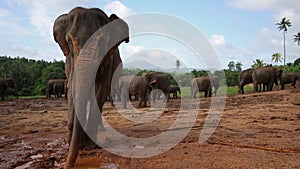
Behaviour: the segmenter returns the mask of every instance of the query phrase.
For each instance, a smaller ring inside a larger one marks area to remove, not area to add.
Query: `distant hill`
[[[179,70],[176,69],[178,68],[167,68],[169,69],[162,68],[158,66],[157,66],[145,61],[137,60],[139,61],[135,61],[125,62],[123,63],[123,67],[126,68],[132,69],[137,68],[143,70],[143,69],[159,71],[168,72],[179,72],[181,73],[190,72],[196,68],[179,68]]]

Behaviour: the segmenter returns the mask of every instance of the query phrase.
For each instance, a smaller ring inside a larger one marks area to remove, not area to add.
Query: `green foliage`
[[[300,64],[300,58],[299,58],[295,60],[293,64],[295,65],[295,66]]]
[[[257,68],[263,67],[266,66],[266,63],[263,62],[263,60],[257,59],[254,61],[253,60],[253,65],[251,65],[251,67],[256,69]]]
[[[195,68],[193,71],[190,72],[192,73],[194,77],[207,76],[208,76],[209,72],[210,71],[202,70],[198,70],[198,72]]]
[[[225,75],[226,79],[226,84],[229,86],[234,86],[238,85],[238,77],[240,72],[238,71],[224,70]]]
[[[0,78],[14,78],[18,86],[19,92],[18,94],[22,96],[44,95],[47,81],[54,78],[65,78],[64,65],[64,61],[59,61],[47,62],[43,60],[38,60],[38,61],[30,59],[17,57],[18,58],[13,58],[5,56],[0,56]]]
[[[287,66],[289,65],[287,65],[283,67],[282,66],[283,72],[283,73],[294,72],[300,72],[300,64],[296,65]]]

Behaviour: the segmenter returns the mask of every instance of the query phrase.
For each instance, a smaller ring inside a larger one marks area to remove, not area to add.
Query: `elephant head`
[[[283,71],[282,69],[278,68],[274,68],[275,72],[275,77],[274,82],[277,86],[278,84],[278,79],[282,79],[281,78]]]
[[[128,24],[113,13],[109,18],[102,10],[95,8],[88,9],[79,7],[73,9],[67,14],[63,14],[56,19],[53,28],[53,33],[54,39],[59,45],[63,53],[66,57],[66,74],[68,82],[68,107],[69,117],[68,122],[70,147],[68,157],[65,168],[69,168],[74,164],[78,154],[79,149],[86,145],[90,138],[85,133],[82,126],[79,123],[78,115],[80,114],[80,117],[86,117],[86,110],[87,102],[90,100],[92,106],[97,105],[101,113],[102,107],[107,96],[110,94],[112,78],[117,68],[121,63],[121,59],[119,54],[118,47],[123,41],[129,42],[129,29]],[[96,126],[99,122],[99,118],[93,113],[94,107],[89,114],[89,116],[86,120],[86,126],[87,130]],[[93,86],[95,86],[95,92],[91,94]],[[90,130],[97,132],[97,128],[96,128]],[[91,95],[95,101],[91,101]]]

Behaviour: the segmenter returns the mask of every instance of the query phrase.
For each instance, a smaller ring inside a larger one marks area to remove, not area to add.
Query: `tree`
[[[276,63],[281,62],[281,54],[279,53],[274,53],[272,56],[272,61],[274,61]]]
[[[231,71],[233,71],[235,67],[235,65],[234,61],[230,61],[228,64],[228,69]]]
[[[258,68],[263,67],[267,64],[263,63],[263,60],[257,59],[255,60],[257,61],[253,61],[253,65],[250,67],[254,68]]]
[[[237,62],[235,65],[235,70],[239,72],[243,71],[242,70],[242,63],[241,62]]]
[[[280,22],[276,23],[276,24],[278,27],[279,31],[282,31],[283,29],[283,41],[284,45],[283,43],[284,55],[284,65],[285,67],[286,59],[286,55],[285,40],[285,35],[287,32],[287,28],[290,27],[291,27],[291,23],[288,19],[287,20],[285,16],[284,18],[282,18]]]
[[[297,45],[300,46],[300,32],[296,32],[298,33],[294,35],[294,40],[293,38],[294,42],[297,42]]]
[[[177,71],[181,65],[180,61],[178,60],[176,60],[176,65]]]

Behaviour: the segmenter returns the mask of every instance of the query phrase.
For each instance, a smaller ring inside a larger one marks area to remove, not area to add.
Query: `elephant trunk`
[[[74,70],[72,78],[71,76],[72,82],[72,91],[73,105],[75,109],[73,128],[72,134],[67,161],[65,167],[66,168],[70,168],[75,163],[79,150],[83,146],[82,144],[85,138],[85,131],[82,129],[86,126],[87,105],[90,98],[92,92],[94,92],[95,78],[98,66],[93,60],[85,60],[84,58],[80,58],[77,62]]]

